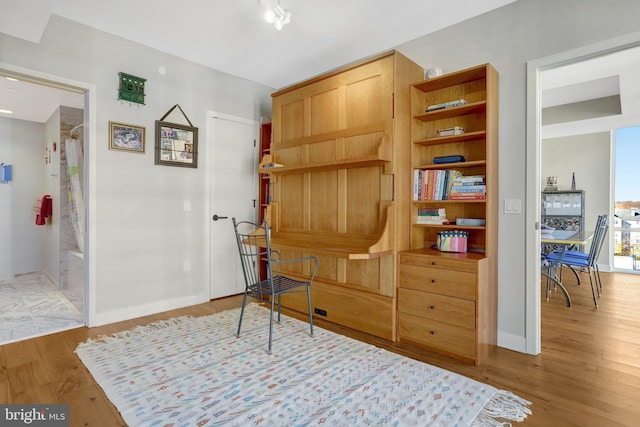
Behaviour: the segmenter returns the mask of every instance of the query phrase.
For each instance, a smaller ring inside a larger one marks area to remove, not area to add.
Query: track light
[[[263,0],[261,2],[264,8],[265,6],[264,17],[267,22],[273,24],[277,31],[281,31],[285,24],[290,23],[291,13],[290,11],[285,9],[281,6],[279,1],[274,5],[273,1]]]

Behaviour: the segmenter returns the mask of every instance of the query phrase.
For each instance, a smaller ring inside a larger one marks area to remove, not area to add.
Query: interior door
[[[257,178],[259,123],[255,121],[219,115],[210,119],[211,138],[210,163],[211,171],[209,219],[211,223],[209,240],[210,244],[210,298],[214,299],[237,294],[244,292],[244,281],[231,219],[255,221],[257,209]]]

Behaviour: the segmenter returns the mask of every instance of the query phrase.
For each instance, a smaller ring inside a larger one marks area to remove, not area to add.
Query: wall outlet
[[[190,270],[190,261],[186,260],[184,261],[183,262],[183,269],[186,273],[187,272]]]
[[[320,308],[315,308],[314,311],[315,314],[321,315],[326,317],[327,316],[327,312],[326,310],[318,309]]]

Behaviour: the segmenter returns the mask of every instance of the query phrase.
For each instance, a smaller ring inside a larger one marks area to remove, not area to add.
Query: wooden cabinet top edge
[[[328,71],[305,80],[280,89],[271,94],[272,98],[276,97],[303,87],[329,78],[341,73],[384,58],[397,55],[407,56],[394,49],[355,61]]]

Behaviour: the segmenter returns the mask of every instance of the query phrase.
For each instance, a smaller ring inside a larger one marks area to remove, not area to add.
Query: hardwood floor
[[[569,274],[564,278],[573,300],[573,307],[567,309],[561,292],[554,292],[549,301],[542,301],[542,353],[535,357],[499,348],[494,351],[486,363],[478,367],[469,366],[418,348],[394,345],[387,341],[318,320],[317,325],[403,354],[515,393],[532,402],[533,415],[519,425],[526,426],[634,426],[640,424],[640,275],[629,275],[602,273],[604,288],[599,310],[594,310],[589,283],[579,286]],[[241,305],[241,297],[231,297],[208,303],[115,324],[89,329],[84,327],[24,341],[0,346],[0,403],[65,403],[70,405],[71,426],[110,426],[125,425],[121,417],[74,353],[75,346],[89,338],[132,328],[137,325],[181,315],[203,316]]]

